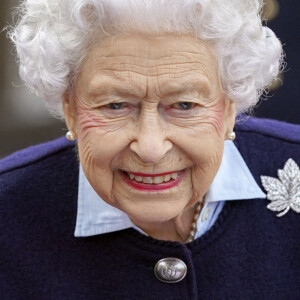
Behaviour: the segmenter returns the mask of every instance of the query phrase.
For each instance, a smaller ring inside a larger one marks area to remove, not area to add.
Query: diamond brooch
[[[261,176],[262,185],[267,192],[267,199],[271,201],[267,206],[268,209],[278,212],[277,217],[281,217],[287,213],[291,209],[300,214],[300,171],[299,167],[294,160],[290,158],[285,164],[283,169],[278,169],[278,175],[279,179],[271,177],[265,176]]]

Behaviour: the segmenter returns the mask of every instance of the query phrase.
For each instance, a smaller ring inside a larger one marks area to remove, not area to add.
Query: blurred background
[[[25,147],[53,139],[61,136],[66,133],[66,127],[64,123],[55,119],[48,114],[43,101],[36,96],[30,93],[24,86],[18,75],[18,69],[16,63],[16,59],[12,45],[6,37],[6,33],[1,31],[0,38],[0,62],[2,66],[0,85],[1,96],[0,99],[0,158]],[[262,117],[271,118],[297,124],[300,124],[300,62],[299,58],[300,52],[300,24],[299,20],[300,12],[300,0],[265,0],[264,18],[268,20],[267,25],[274,30],[277,35],[282,41],[286,55],[287,67],[283,74],[281,74],[282,84],[278,81],[270,87],[270,92],[267,100],[261,100],[258,107],[251,113],[258,117]],[[4,28],[8,24],[12,23],[12,9],[20,2],[17,0],[2,0],[0,3],[0,28]]]

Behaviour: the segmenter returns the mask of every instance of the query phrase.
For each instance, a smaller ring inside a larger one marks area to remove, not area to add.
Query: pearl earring
[[[228,135],[228,139],[232,141],[235,140],[236,136],[235,132],[233,131]]]
[[[68,131],[66,134],[66,138],[70,141],[74,141],[76,138],[77,137],[75,132],[73,131]]]

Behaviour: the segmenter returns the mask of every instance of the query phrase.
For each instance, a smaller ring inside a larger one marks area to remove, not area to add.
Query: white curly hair
[[[283,65],[282,45],[271,29],[262,25],[261,12],[263,4],[263,0],[105,0],[23,0],[18,9],[19,17],[17,24],[9,30],[9,36],[15,45],[19,60],[19,71],[21,77],[29,88],[45,99],[51,112],[58,116],[63,117],[61,101],[63,93],[71,87],[82,62],[89,48],[95,40],[99,42],[103,37],[121,34],[140,33],[154,36],[171,33],[181,35],[191,34],[209,44],[214,52],[219,65],[219,72],[224,92],[230,99],[236,102],[238,114],[244,112],[255,105],[266,88],[277,76]]]

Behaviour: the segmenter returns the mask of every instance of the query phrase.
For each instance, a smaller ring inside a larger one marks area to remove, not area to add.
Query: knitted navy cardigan
[[[300,256],[299,233],[300,215],[291,210],[281,218],[276,217],[276,213],[267,209],[268,199],[227,202],[214,226],[203,236],[191,243],[183,245],[177,242],[160,241],[143,235],[133,229],[129,229],[107,234],[84,238],[74,238],[77,204],[78,174],[79,166],[73,144],[62,138],[49,143],[29,148],[14,154],[0,162],[0,299],[56,299],[144,299],[276,299],[300,300]],[[300,126],[266,120],[251,119],[236,127],[237,136],[236,144],[254,177],[262,189],[260,175],[277,177],[277,170],[282,169],[287,159],[292,158],[300,165]],[[161,282],[154,276],[154,267],[157,261],[167,257],[177,257],[186,263],[188,270],[187,275],[181,282],[170,284]]]

